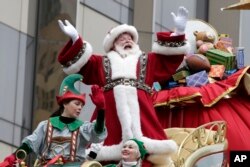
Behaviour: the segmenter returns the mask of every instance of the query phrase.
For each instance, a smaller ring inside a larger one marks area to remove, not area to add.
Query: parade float
[[[249,82],[250,81],[249,66],[244,66],[244,48],[234,46],[230,34],[218,33],[213,26],[201,20],[189,20],[186,30],[186,38],[191,44],[192,48],[189,54],[186,55],[184,61],[180,67],[168,82],[164,83],[154,83],[154,91],[152,95],[153,103],[160,123],[169,139],[173,139],[179,146],[177,153],[171,156],[172,160],[170,164],[164,165],[171,167],[188,167],[195,166],[199,167],[210,166],[228,166],[229,151],[234,150],[250,150],[250,145],[247,140],[250,135],[249,129],[250,125],[248,119],[250,107],[249,98],[250,91]],[[87,161],[81,167],[101,167],[102,165],[96,161]],[[56,156],[52,163],[60,165],[62,162],[60,156]],[[26,163],[22,162],[19,164],[24,167]],[[19,161],[25,161],[25,156],[24,158]],[[39,163],[34,165],[38,167]]]
[[[249,98],[249,66],[244,66],[244,48],[234,46],[229,34],[218,33],[213,26],[201,20],[189,20],[186,29],[187,40],[189,40],[192,45],[191,54],[185,56],[185,62],[173,76],[171,80],[167,83],[156,83],[155,90],[153,97],[154,105],[160,121],[168,137],[175,140],[180,147],[178,153],[174,157],[175,166],[204,166],[204,164],[224,166],[229,159],[229,154],[231,150],[250,150],[250,143],[246,140],[250,135],[249,129],[250,125],[248,120],[250,107]],[[212,132],[217,135],[212,135],[213,140],[204,140],[210,137],[204,133],[212,127],[208,124],[218,127]],[[198,145],[184,148],[184,143],[188,143],[188,139]],[[222,156],[216,155],[221,159],[211,158],[218,153]],[[199,141],[203,137],[203,142]]]

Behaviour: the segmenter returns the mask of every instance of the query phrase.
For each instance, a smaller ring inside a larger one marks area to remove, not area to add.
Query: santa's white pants
[[[121,159],[121,153],[122,143],[132,138],[136,138],[144,143],[145,147],[149,154],[167,154],[175,152],[177,149],[177,144],[172,140],[159,140],[151,139],[142,135],[140,117],[140,110],[138,102],[137,89],[134,87],[121,85],[117,85],[119,86],[114,87],[114,96],[116,103],[117,114],[121,125],[122,135],[122,140],[119,144],[110,146],[103,146],[97,156],[97,160],[104,161],[117,160],[117,161]]]

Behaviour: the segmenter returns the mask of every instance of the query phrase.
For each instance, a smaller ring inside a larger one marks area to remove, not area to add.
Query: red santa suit
[[[138,34],[136,29],[132,26],[124,24],[112,29],[107,35],[104,40],[104,48],[106,52],[106,56],[93,54],[91,45],[80,38],[73,44],[70,40],[59,55],[58,60],[64,66],[63,70],[68,74],[73,73],[81,73],[84,77],[83,82],[89,85],[96,84],[104,88],[104,94],[106,101],[106,125],[108,132],[108,136],[104,142],[104,146],[98,154],[97,160],[120,160],[120,154],[121,142],[131,138],[137,138],[143,141],[146,148],[150,154],[163,154],[172,152],[177,149],[175,141],[170,140],[166,140],[167,138],[160,123],[159,122],[154,109],[151,97],[151,87],[153,82],[157,81],[162,83],[168,80],[176,70],[182,61],[184,55],[188,50],[189,46],[185,40],[185,35],[171,36],[171,32],[161,32],[157,33],[157,40],[153,45],[153,52],[146,54],[139,49],[134,55],[122,58],[117,52],[112,50],[114,40],[122,33],[127,32],[132,35],[134,43],[138,43]]]

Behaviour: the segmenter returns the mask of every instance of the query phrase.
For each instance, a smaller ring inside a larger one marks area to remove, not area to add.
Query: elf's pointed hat
[[[240,0],[240,2],[232,5],[230,5],[224,8],[221,8],[221,10],[249,10],[250,8],[250,0]]]
[[[59,96],[56,96],[58,104],[61,105],[62,105],[64,100],[75,99],[77,99],[83,102],[84,105],[85,103],[85,94],[81,94],[75,87],[74,85],[76,81],[82,81],[83,77],[82,75],[78,74],[71,74],[64,78],[64,79],[61,84],[59,92]]]
[[[145,147],[143,142],[138,140],[134,138],[133,139],[129,139],[135,142],[138,146],[140,154],[140,158],[143,159],[144,159],[145,155],[148,153]]]
[[[130,34],[131,34],[132,37],[134,42],[137,43],[138,41],[138,34],[137,29],[133,26],[125,24],[124,24],[117,26],[111,29],[105,37],[103,43],[104,49],[107,54],[111,49],[112,49],[113,45],[114,42],[117,37],[121,34],[126,32]]]

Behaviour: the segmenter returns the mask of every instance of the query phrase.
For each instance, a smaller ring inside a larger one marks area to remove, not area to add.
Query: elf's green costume
[[[83,122],[75,118],[64,117],[60,115],[60,116],[51,117],[47,120],[40,122],[38,126],[32,134],[28,136],[23,139],[21,147],[19,147],[15,153],[18,158],[21,158],[26,153],[34,152],[38,157],[40,166],[43,166],[49,162],[54,161],[52,160],[60,154],[62,159],[63,165],[61,164],[56,165],[54,164],[48,166],[71,166],[78,167],[86,160],[87,156],[85,152],[86,147],[91,143],[98,143],[103,141],[107,136],[107,132],[104,126],[104,115],[105,103],[101,88],[92,86],[92,92],[91,99],[98,109],[99,111],[98,117],[96,121],[92,122]],[[60,106],[63,106],[64,102],[77,99],[85,104],[85,94],[81,94],[75,89],[74,84],[77,81],[81,80],[82,76],[78,74],[73,74],[66,77],[63,81],[61,85],[60,92],[60,96],[57,96],[57,101]],[[11,156],[13,159],[14,154],[13,154],[4,160],[11,162]]]

